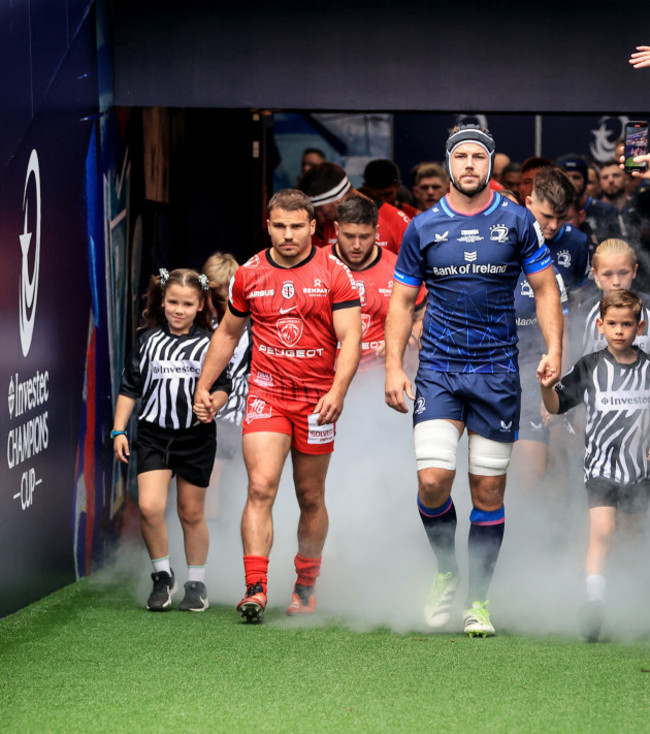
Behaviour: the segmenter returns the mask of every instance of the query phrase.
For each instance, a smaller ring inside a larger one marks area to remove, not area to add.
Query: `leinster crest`
[[[278,335],[283,344],[288,347],[292,347],[296,345],[302,336],[303,330],[303,323],[301,319],[293,317],[287,317],[281,318],[276,322],[276,327]]]

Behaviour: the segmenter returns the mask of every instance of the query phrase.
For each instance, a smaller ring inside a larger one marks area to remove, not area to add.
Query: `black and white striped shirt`
[[[599,293],[580,306],[576,315],[578,326],[581,332],[582,342],[582,349],[581,354],[586,354],[603,349],[607,346],[605,338],[599,331],[595,320],[600,317],[600,304],[603,294]],[[646,306],[650,301],[650,295],[643,293],[635,292],[642,300],[644,305],[640,317],[646,323],[642,334],[636,337],[634,344],[646,353],[650,353],[650,311]]]
[[[631,484],[650,479],[649,463],[647,457],[650,440],[650,360],[647,354],[635,347],[638,359],[632,364],[619,364],[607,349],[586,355],[580,359],[555,387],[560,402],[559,411],[563,413],[582,402],[586,404],[587,420],[585,430],[585,480],[601,478],[624,484]]]
[[[124,369],[120,389],[120,394],[141,400],[139,419],[163,428],[172,429],[188,428],[199,423],[192,411],[193,395],[211,338],[211,332],[195,325],[184,335],[172,335],[166,325],[140,331],[131,358]],[[222,390],[230,394],[231,381],[226,369],[214,384],[212,390]]]

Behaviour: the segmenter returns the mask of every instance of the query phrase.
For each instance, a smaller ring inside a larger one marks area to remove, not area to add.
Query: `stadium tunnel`
[[[280,4],[156,0],[66,0],[62,2],[19,0],[0,7],[0,57],[7,72],[0,86],[0,241],[2,252],[0,304],[4,338],[0,382],[8,390],[0,427],[7,454],[0,470],[0,546],[5,570],[0,615],[7,614],[103,565],[128,520],[130,477],[113,464],[108,438],[123,359],[132,341],[144,279],[157,266],[199,266],[214,249],[233,252],[240,262],[265,244],[264,205],[277,181],[283,132],[307,131],[342,156],[349,155],[350,140],[327,123],[334,118],[356,118],[366,133],[375,122],[384,126],[378,137],[404,174],[423,156],[439,160],[448,128],[462,116],[486,119],[499,145],[515,159],[535,151],[551,157],[585,147],[585,139],[612,140],[622,117],[642,116],[647,109],[646,78],[626,64],[631,50],[649,38],[613,27],[615,19],[635,17],[635,28],[650,28],[637,2],[592,2],[515,6],[504,1],[404,6],[396,0],[340,2],[317,6],[288,0]],[[375,149],[363,146],[357,158],[370,157]]]

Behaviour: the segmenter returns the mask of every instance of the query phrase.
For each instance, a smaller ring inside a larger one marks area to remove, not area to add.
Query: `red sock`
[[[267,594],[267,574],[269,559],[263,556],[244,555],[245,580],[247,586],[258,583],[262,585],[264,594]]]
[[[295,557],[294,562],[297,575],[297,583],[306,586],[314,586],[317,578],[320,572],[322,557],[314,558],[307,558],[298,553]]]

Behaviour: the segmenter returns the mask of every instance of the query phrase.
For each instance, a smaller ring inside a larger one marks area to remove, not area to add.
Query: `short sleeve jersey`
[[[377,233],[376,240],[377,245],[390,251],[396,254],[399,252],[404,234],[411,220],[411,219],[406,213],[387,203],[383,203],[379,208],[378,213]]]
[[[377,350],[384,345],[385,322],[388,310],[388,306],[393,287],[393,278],[397,256],[388,250],[380,248],[376,258],[362,270],[355,270],[351,272],[359,292],[362,312],[362,353],[360,365],[360,370],[373,365],[377,357]],[[334,256],[339,257],[336,244],[331,251]]]
[[[517,372],[517,338],[514,291],[521,270],[528,274],[550,267],[551,259],[538,224],[528,210],[493,192],[487,208],[470,215],[459,214],[452,209],[447,195],[431,208],[414,219],[406,231],[395,269],[395,281],[417,288],[424,281],[428,291],[420,354],[420,369],[439,372],[492,373]]]
[[[637,360],[631,364],[619,364],[607,349],[583,356],[555,387],[559,400],[559,411],[563,413],[582,402],[586,405],[587,419],[585,430],[585,481],[599,477],[624,484],[633,484],[650,478],[650,464],[646,458],[650,444],[650,360],[645,353],[637,349]]]
[[[124,370],[119,391],[121,395],[141,400],[139,419],[166,429],[184,429],[199,423],[192,410],[192,401],[195,388],[211,338],[211,332],[196,325],[192,326],[188,334],[180,335],[171,334],[166,325],[144,330],[139,334],[130,359]],[[232,385],[228,369],[218,379],[211,389],[230,393]]]
[[[590,265],[589,260],[588,240],[585,234],[571,225],[565,224],[554,238],[546,241],[555,266],[562,276],[568,293],[583,288],[588,278]]]
[[[231,284],[229,308],[237,316],[251,316],[253,347],[250,384],[278,398],[315,403],[330,389],[333,381],[337,339],[333,324],[333,310],[360,305],[358,291],[348,268],[327,250],[312,246],[311,254],[296,266],[285,268],[272,261],[269,249],[259,253],[238,269]]]
[[[536,369],[542,355],[547,350],[544,338],[538,323],[534,293],[523,271],[519,277],[515,290],[515,306],[519,354],[518,358],[522,385],[524,391],[529,387],[533,390],[533,394],[538,402],[540,401],[538,382],[536,375]],[[560,300],[564,316],[568,314],[568,298],[562,277],[555,267],[554,271],[560,294]]]

